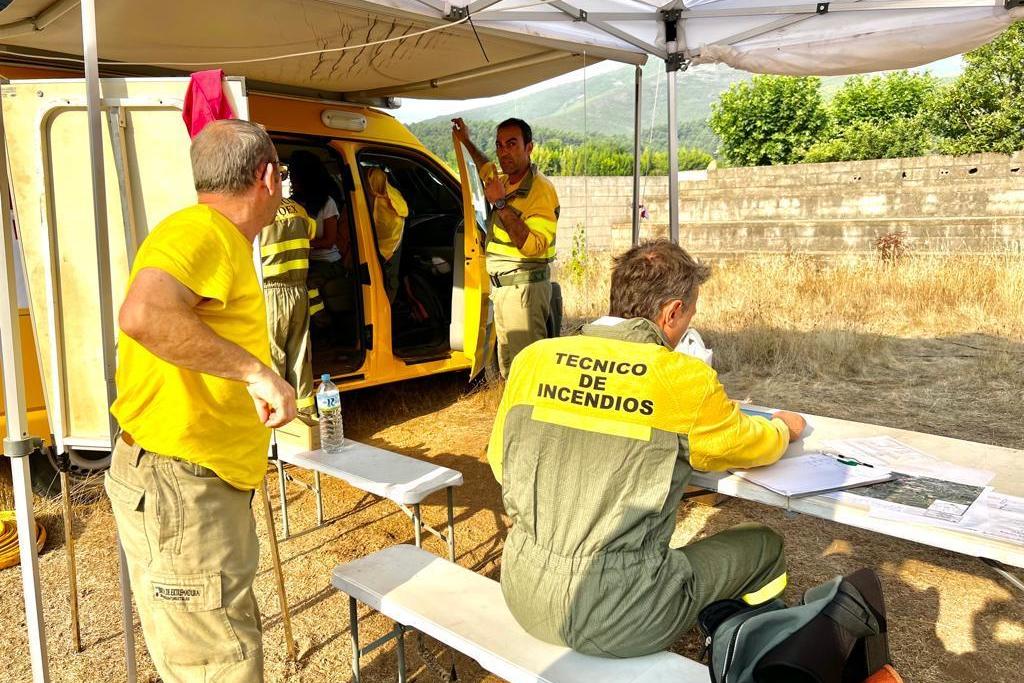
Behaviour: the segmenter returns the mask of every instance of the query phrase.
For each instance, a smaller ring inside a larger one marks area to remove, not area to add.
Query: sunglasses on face
[[[275,167],[280,179],[282,182],[288,179],[289,175],[289,169],[287,165],[279,161],[270,161],[266,163]]]

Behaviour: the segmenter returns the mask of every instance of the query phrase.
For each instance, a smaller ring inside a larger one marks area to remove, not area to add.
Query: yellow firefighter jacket
[[[522,180],[515,187],[509,187],[507,175],[499,174],[508,189],[506,199],[508,207],[522,218],[532,234],[522,250],[516,247],[502,223],[498,211],[491,212],[486,245],[487,267],[489,274],[496,275],[522,270],[531,270],[544,268],[555,258],[557,225],[560,209],[557,193],[551,181],[537,170],[536,165],[532,165]],[[493,163],[489,162],[480,169],[481,178],[484,182],[497,172]]]
[[[728,398],[714,370],[700,360],[672,351],[659,328],[646,319],[631,319],[614,326],[586,326],[582,335],[542,340],[527,347],[514,360],[490,440],[487,458],[503,490],[503,503],[512,523],[503,552],[501,583],[508,606],[527,631],[539,638],[592,654],[625,656],[667,648],[683,626],[684,583],[691,572],[685,555],[668,547],[681,497],[693,469],[712,471],[769,464],[779,458],[788,444],[788,430],[781,421],[745,416]]]

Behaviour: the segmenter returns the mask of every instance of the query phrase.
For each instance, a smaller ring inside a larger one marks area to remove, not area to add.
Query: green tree
[[[735,83],[712,105],[711,128],[721,140],[721,151],[726,160],[735,165],[763,165],[795,163],[801,161],[807,150],[816,142],[828,123],[819,88],[820,79],[812,77],[800,77],[761,75],[748,82]]]
[[[923,155],[929,152],[933,145],[925,120],[928,105],[939,88],[939,81],[929,74],[915,74],[905,71],[898,71],[871,78],[856,76],[847,79],[828,105],[829,128],[822,134],[822,138],[807,151],[803,162],[817,162],[878,159]]]
[[[864,160],[920,156],[928,152],[932,141],[926,129],[917,117],[910,119],[896,119],[887,123],[876,123],[869,121],[856,121],[843,128],[840,133],[831,139],[819,141],[808,150],[802,161],[806,163]]]
[[[1024,148],[1024,22],[1016,22],[993,41],[965,55],[966,68],[953,83],[938,94],[934,101],[929,118],[931,130],[939,140],[939,150],[949,154],[964,154],[989,151],[1009,153]]]
[[[840,129],[854,123],[863,122],[886,124],[894,120],[914,118],[920,113],[938,88],[939,81],[929,73],[912,73],[902,70],[875,77],[853,76],[847,79],[836,93],[828,107],[832,124]]]

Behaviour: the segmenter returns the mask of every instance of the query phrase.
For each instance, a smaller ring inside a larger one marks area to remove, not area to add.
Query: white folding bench
[[[278,448],[279,483],[284,537],[288,538],[288,517],[284,475],[280,463],[286,463],[314,472],[314,490],[317,500],[317,523],[323,523],[323,506],[319,475],[323,474],[343,480],[355,488],[392,501],[412,520],[415,546],[420,547],[424,529],[447,543],[449,560],[455,562],[453,495],[453,488],[463,484],[462,473],[452,469],[347,439],[340,452],[328,453],[321,450],[293,453]],[[425,498],[442,489],[447,492],[447,533],[442,533],[422,521],[420,505]]]
[[[406,630],[415,629],[474,659],[486,670],[512,683],[705,683],[710,679],[705,666],[676,654],[663,652],[633,659],[609,659],[590,656],[537,640],[525,632],[509,611],[497,582],[413,546],[397,545],[338,566],[333,570],[332,585],[349,596],[350,629],[353,652],[352,666],[355,683],[360,682],[360,657],[392,640],[396,641],[399,683],[406,681],[403,635]],[[396,626],[390,633],[363,647],[359,643],[357,601],[367,605],[393,620]]]

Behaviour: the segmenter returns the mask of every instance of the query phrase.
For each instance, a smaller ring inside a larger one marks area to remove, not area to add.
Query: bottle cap
[[[325,373],[321,375],[321,381],[324,382],[328,382],[331,380],[331,376],[329,373]]]

